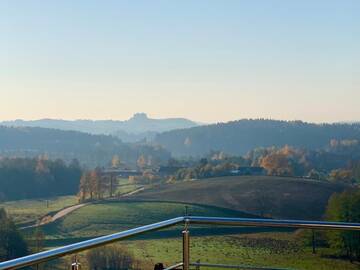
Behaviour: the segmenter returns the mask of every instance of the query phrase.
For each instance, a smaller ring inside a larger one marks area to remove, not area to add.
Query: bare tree
[[[90,270],[116,270],[135,269],[139,269],[139,263],[133,259],[132,255],[123,247],[116,245],[112,245],[90,250],[86,256]]]

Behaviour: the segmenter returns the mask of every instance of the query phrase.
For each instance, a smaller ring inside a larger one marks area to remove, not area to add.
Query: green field
[[[59,196],[61,197],[46,198],[42,199],[24,200],[12,201],[0,203],[0,208],[4,208],[17,224],[25,224],[37,221],[37,220],[51,212],[58,211],[66,207],[74,205],[78,203],[78,200],[76,196]]]
[[[199,260],[204,263],[243,265],[247,265],[261,267],[272,267],[305,270],[327,270],[331,269],[346,270],[359,269],[360,264],[353,264],[348,261],[328,258],[325,255],[330,252],[328,249],[319,249],[317,254],[312,254],[310,250],[297,247],[297,240],[292,233],[261,233],[257,234],[228,235],[220,236],[191,237],[191,262]],[[136,258],[141,258],[146,262],[145,265],[153,265],[157,262],[163,262],[168,266],[177,262],[181,261],[182,251],[182,243],[180,238],[177,239],[144,240],[124,243],[133,253]]]
[[[132,184],[121,184],[123,185],[119,185],[116,190],[116,194],[117,196],[126,194],[134,191],[144,186],[140,185]]]
[[[66,216],[62,219],[43,227],[43,231],[46,233],[47,239],[67,239],[86,238],[99,236],[116,232],[126,229],[148,224],[184,215],[185,210],[185,206],[188,206],[188,212],[193,215],[208,216],[241,217],[250,216],[240,212],[232,210],[209,206],[191,205],[180,203],[153,202],[125,201],[101,202],[88,205],[73,212]]]
[[[312,254],[311,249],[302,247],[300,242],[293,233],[277,232],[261,233],[231,235],[209,236],[191,236],[190,241],[190,258],[191,262],[195,262],[199,260],[203,263],[238,265],[243,265],[257,267],[267,267],[297,270],[355,270],[360,268],[360,263],[351,263],[345,260],[333,258],[327,256],[333,252],[327,248],[318,248],[316,254]],[[179,236],[178,238],[151,239],[120,242],[114,245],[120,245],[129,250],[135,260],[141,261],[141,269],[152,270],[155,263],[162,262],[166,267],[182,261],[182,241]],[[64,269],[71,264],[71,257],[69,256],[51,268],[58,269]],[[87,264],[85,257],[85,251],[77,256],[85,269]],[[216,268],[211,268],[201,267],[201,269],[218,269]]]

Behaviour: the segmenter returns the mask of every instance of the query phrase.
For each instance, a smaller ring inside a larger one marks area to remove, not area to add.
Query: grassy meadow
[[[333,252],[327,248],[318,248],[316,254],[312,254],[311,249],[302,247],[301,243],[294,233],[282,232],[270,232],[266,233],[238,234],[231,235],[195,236],[191,237],[190,248],[191,262],[195,262],[199,260],[204,263],[225,264],[234,265],[245,265],[250,267],[270,267],[279,269],[306,270],[355,270],[360,268],[359,263],[351,263],[346,260],[338,259],[327,256]],[[162,262],[166,266],[172,265],[182,260],[182,241],[180,237],[173,238],[151,239],[145,239],[133,241],[125,241],[114,244],[124,246],[133,256],[136,260],[140,261],[141,269],[152,270],[155,263]],[[70,265],[73,256],[69,256],[52,265],[54,269],[64,269]],[[86,252],[83,252],[77,256],[86,270],[87,264],[85,257]],[[211,268],[201,267],[201,269],[218,269],[216,268]]]
[[[67,241],[71,241],[71,239],[86,238],[94,237],[112,233],[127,229],[160,221],[184,215],[185,211],[185,207],[188,207],[188,211],[191,215],[210,216],[239,217],[247,217],[251,216],[241,212],[217,207],[210,206],[194,205],[181,203],[130,201],[104,201],[91,204],[76,210],[63,218],[51,224],[45,225],[42,229],[46,235],[47,239],[62,239]]]
[[[0,203],[0,208],[4,208],[7,212],[14,220],[18,225],[25,224],[35,222],[44,216],[50,213],[55,212],[67,207],[77,204],[78,200],[76,196],[61,196],[57,197],[39,199],[25,200],[11,201]]]
[[[301,247],[293,233],[272,232],[270,233],[263,233],[245,234],[195,237],[191,237],[191,261],[195,262],[198,260],[205,263],[244,265],[260,267],[268,267],[305,270],[320,270],[337,269],[345,270],[360,269],[360,264],[353,264],[348,261],[330,258],[326,255],[332,252],[328,249],[318,249],[318,254],[312,254],[310,249]],[[143,258],[147,265],[153,265],[157,262],[163,262],[168,265],[181,261],[182,251],[182,243],[180,238],[174,239],[145,240],[129,242],[124,243],[136,258]]]

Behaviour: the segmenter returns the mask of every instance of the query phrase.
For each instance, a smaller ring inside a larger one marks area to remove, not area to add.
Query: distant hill
[[[10,127],[0,126],[0,156],[17,157],[34,157],[45,154],[50,158],[54,159],[59,158],[69,161],[75,158],[89,166],[97,166],[106,165],[114,155],[118,155],[123,163],[130,164],[135,164],[140,155],[150,156],[151,155],[153,159],[167,161],[171,154],[160,147],[154,147],[146,145],[124,143],[120,140],[112,136],[102,135],[94,135],[73,131],[65,131],[52,129],[29,127]]]
[[[92,134],[97,134],[114,135],[126,142],[131,142],[143,140],[145,138],[152,139],[156,133],[177,129],[187,128],[197,126],[198,124],[187,119],[182,118],[154,119],[148,118],[145,113],[136,113],[133,117],[126,121],[106,120],[76,120],[72,121],[68,120],[52,119],[44,119],[28,121],[22,120],[8,121],[0,122],[1,125],[16,127],[34,127],[51,128],[63,130],[70,130],[84,132]]]
[[[331,139],[360,139],[360,124],[315,124],[298,121],[253,120],[241,120],[232,122],[207,125],[185,129],[169,131],[156,135],[155,142],[165,147],[176,156],[203,156],[212,150],[223,151],[230,154],[238,155],[242,155],[255,148],[260,147],[281,146],[288,145],[310,149],[324,148],[328,145]]]
[[[238,176],[236,177],[225,177],[199,180],[166,185],[147,190],[130,197],[130,199],[137,199],[161,201],[167,201],[187,203],[195,203],[200,202],[205,205],[217,206],[257,215],[263,215],[278,218],[303,219],[321,219],[324,213],[329,197],[335,192],[340,192],[344,190],[346,186],[339,184],[294,178],[262,176]]]

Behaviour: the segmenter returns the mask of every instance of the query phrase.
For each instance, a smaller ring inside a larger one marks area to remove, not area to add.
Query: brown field
[[[297,178],[260,176],[238,176],[234,177],[224,177],[182,182],[158,186],[152,189],[141,192],[131,197],[133,199],[168,201],[188,203],[194,203],[222,207],[244,212],[276,218],[305,219],[321,219],[325,210],[329,197],[335,192],[340,192],[344,190],[346,186],[323,181],[319,181]]]

